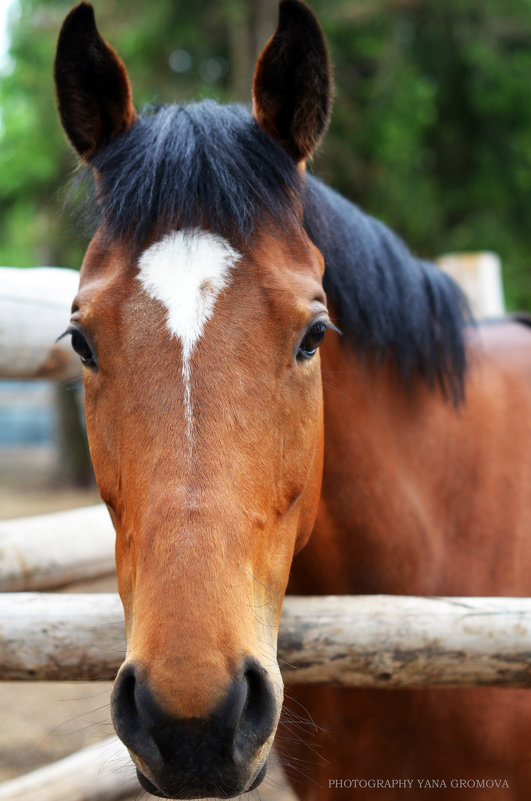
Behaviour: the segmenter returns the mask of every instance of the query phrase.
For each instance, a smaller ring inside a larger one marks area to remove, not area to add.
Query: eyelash
[[[78,328],[74,326],[70,326],[59,338],[59,340],[66,336],[70,335],[73,350],[78,354],[83,365],[89,368],[97,369],[97,359],[93,349],[82,331]]]

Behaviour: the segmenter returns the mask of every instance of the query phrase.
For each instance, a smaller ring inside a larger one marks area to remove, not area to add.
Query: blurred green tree
[[[322,19],[336,66],[337,90],[333,121],[315,167],[343,192],[398,231],[416,252],[428,257],[454,250],[493,250],[501,255],[504,267],[506,299],[509,308],[531,309],[531,260],[528,250],[531,215],[529,208],[531,196],[531,0],[391,0],[363,1],[339,0],[332,7],[323,0],[314,0],[313,5]]]
[[[312,167],[319,175],[401,233],[414,250],[427,257],[452,250],[496,250],[503,259],[508,306],[531,309],[531,285],[527,244],[530,227],[531,163],[531,104],[528,97],[531,74],[531,0],[357,0],[310,0],[324,27],[335,63],[336,101],[331,129]],[[86,242],[62,210],[62,190],[76,162],[64,139],[55,114],[51,70],[57,32],[72,3],[54,0],[19,0],[19,11],[11,23],[11,68],[0,84],[0,263],[24,266],[45,263],[79,266]],[[94,0],[100,27],[128,65],[137,104],[210,96],[247,101],[252,68],[257,51],[274,28],[276,0],[207,0],[194,4],[176,0],[104,0]]]

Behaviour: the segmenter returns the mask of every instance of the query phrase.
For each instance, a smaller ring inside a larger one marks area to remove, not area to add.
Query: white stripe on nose
[[[182,372],[184,384],[184,404],[189,451],[191,456],[193,443],[193,410],[191,390],[191,357],[196,344],[202,335],[206,323],[212,316],[218,294],[226,287],[230,279],[230,271],[242,257],[222,236],[197,229],[186,229],[178,232],[171,232],[158,242],[149,247],[141,256],[138,263],[139,272],[137,277],[146,293],[163,304],[167,310],[166,324],[171,334],[180,340],[182,348]]]

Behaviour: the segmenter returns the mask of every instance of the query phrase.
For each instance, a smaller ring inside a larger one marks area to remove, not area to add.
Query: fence
[[[531,598],[432,598],[375,595],[361,596],[286,597],[281,618],[278,647],[279,661],[286,684],[334,684],[362,687],[402,687],[495,685],[509,687],[531,687]],[[17,593],[0,595],[0,631],[3,644],[0,668],[0,680],[68,680],[113,678],[124,658],[125,642],[122,608],[118,596],[111,594],[70,594]]]
[[[434,598],[370,596],[313,598],[286,597],[279,632],[279,664],[290,666],[283,671],[285,683],[337,683],[350,686],[393,687],[494,685],[510,687],[531,687],[531,598]],[[103,505],[0,523],[0,680],[66,680],[114,677],[125,651],[123,613],[117,595],[57,595],[27,591],[51,589],[84,578],[110,573],[114,568],[114,533]],[[78,357],[73,357],[68,343],[54,341],[67,326],[69,306],[77,286],[78,274],[68,270],[0,268],[0,378],[73,378],[79,375]],[[125,797],[139,789],[125,748],[113,737],[45,768],[0,785],[0,801],[111,801]],[[504,315],[500,265],[492,253],[441,257],[440,265],[462,284],[478,317]]]

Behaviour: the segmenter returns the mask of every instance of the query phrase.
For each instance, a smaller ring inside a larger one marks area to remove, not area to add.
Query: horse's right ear
[[[332,89],[332,75],[327,48],[321,28],[315,16],[308,6],[300,0],[281,0],[279,7],[279,17],[277,29],[258,58],[253,83],[253,113],[260,126],[283,146],[301,166],[312,153],[325,132],[330,116]]]
[[[64,22],[59,37],[54,67],[54,73],[59,113],[63,127],[72,145],[82,158],[88,162],[99,149],[113,138],[126,130],[136,119],[136,113],[133,105],[130,85],[125,67],[116,53],[102,38],[97,29],[92,6],[82,2],[69,13]]]

